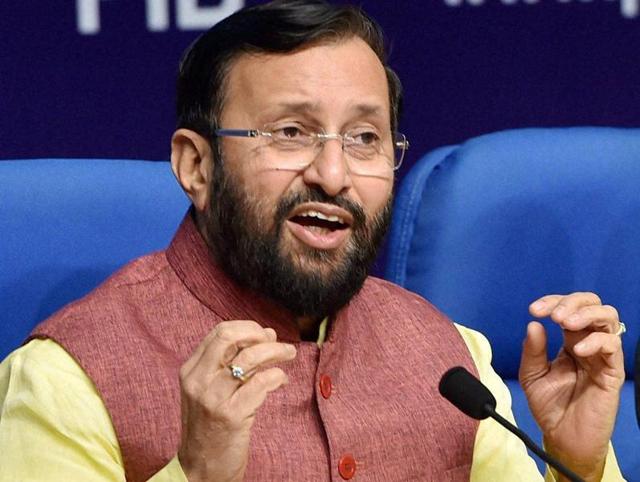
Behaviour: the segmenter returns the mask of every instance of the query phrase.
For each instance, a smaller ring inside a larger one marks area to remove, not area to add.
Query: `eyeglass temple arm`
[[[235,129],[218,129],[214,131],[216,136],[221,137],[257,137],[261,135],[260,131],[255,129],[251,130]]]

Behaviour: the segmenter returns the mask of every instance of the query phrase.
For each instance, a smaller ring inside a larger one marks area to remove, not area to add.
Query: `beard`
[[[299,317],[307,317],[317,321],[334,314],[354,297],[363,285],[390,223],[392,196],[381,210],[369,220],[360,205],[342,195],[329,196],[321,188],[314,186],[287,195],[280,199],[270,224],[264,215],[273,211],[248,193],[224,171],[224,163],[219,163],[213,171],[210,202],[203,227],[213,254],[225,272],[239,284],[267,296]],[[336,205],[348,211],[353,216],[352,233],[346,244],[336,250],[326,251],[297,243],[296,252],[286,249],[282,232],[289,213],[298,205],[307,202],[318,202]]]

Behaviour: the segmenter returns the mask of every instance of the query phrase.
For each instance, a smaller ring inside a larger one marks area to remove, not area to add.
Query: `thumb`
[[[549,366],[547,355],[547,339],[546,332],[541,323],[532,320],[527,327],[527,334],[523,344],[523,349],[519,373],[520,384],[526,392],[527,387],[543,376],[548,372]]]

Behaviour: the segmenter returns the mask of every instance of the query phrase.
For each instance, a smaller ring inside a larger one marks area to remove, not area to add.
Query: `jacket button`
[[[332,391],[332,383],[331,379],[329,375],[324,374],[320,376],[319,386],[321,394],[325,399],[329,399],[331,395]]]
[[[344,480],[348,480],[355,476],[356,468],[356,463],[354,457],[350,454],[344,454],[340,459],[338,465],[338,470],[340,475]]]

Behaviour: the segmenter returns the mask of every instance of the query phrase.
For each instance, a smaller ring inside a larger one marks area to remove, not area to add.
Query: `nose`
[[[320,186],[328,195],[333,196],[343,193],[349,189],[352,185],[351,177],[344,157],[343,146],[341,137],[331,137],[323,140],[318,147],[319,150],[316,155],[313,162],[304,170],[303,177],[306,184]]]

